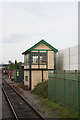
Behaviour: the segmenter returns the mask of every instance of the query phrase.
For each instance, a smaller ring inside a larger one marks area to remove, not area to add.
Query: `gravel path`
[[[19,88],[19,89],[24,92],[22,94],[28,102],[40,113],[44,118],[51,118],[51,114],[50,116],[49,113],[47,110],[46,106],[42,107],[44,106],[40,103],[42,102],[38,100],[40,99],[37,99],[38,96],[31,93],[29,92],[31,91],[25,91]]]

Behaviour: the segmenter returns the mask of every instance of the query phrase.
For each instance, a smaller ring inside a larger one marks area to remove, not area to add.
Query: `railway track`
[[[10,106],[12,110],[15,117],[15,120],[37,120],[35,119],[42,120],[46,120],[37,112],[39,111],[35,110],[36,109],[32,107],[17,91],[15,91],[15,89],[8,84],[5,80],[3,80],[2,89]]]
[[[7,100],[3,91],[2,92],[2,118],[1,116],[2,120],[6,119],[7,120],[11,118],[11,119],[15,119],[15,117],[12,111],[10,106],[9,105]]]

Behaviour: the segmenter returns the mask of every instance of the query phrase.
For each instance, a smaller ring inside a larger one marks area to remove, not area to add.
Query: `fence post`
[[[64,71],[64,79],[65,77],[65,69]]]
[[[64,103],[66,106],[66,100],[65,95],[66,93],[65,86],[66,88],[65,83],[65,69],[63,73],[64,77],[63,80],[64,78]]]
[[[77,76],[77,70],[75,70],[75,76]]]
[[[63,75],[64,73],[64,82],[65,80],[65,69]]]
[[[80,78],[79,73],[77,73],[78,77],[78,115],[80,118]]]
[[[54,75],[56,72],[56,70],[54,70]]]

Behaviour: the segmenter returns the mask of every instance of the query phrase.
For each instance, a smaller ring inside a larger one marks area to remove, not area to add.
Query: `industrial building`
[[[80,51],[79,50],[80,46],[78,45],[68,48],[60,50],[58,52],[56,55],[56,66],[57,70],[80,70]]]

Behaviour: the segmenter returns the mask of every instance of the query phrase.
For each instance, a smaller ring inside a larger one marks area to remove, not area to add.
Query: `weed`
[[[48,97],[48,81],[44,81],[44,82],[37,84],[33,90],[31,90],[31,92],[41,96],[41,97],[46,98]]]

